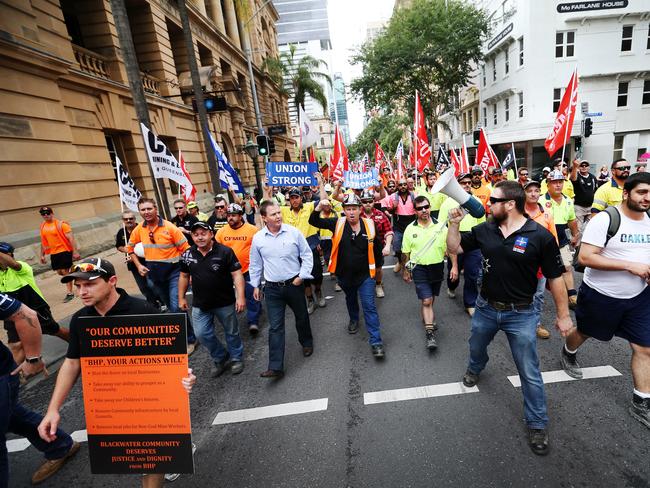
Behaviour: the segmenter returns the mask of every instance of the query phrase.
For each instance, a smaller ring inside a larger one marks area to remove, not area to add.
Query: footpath
[[[76,297],[68,303],[62,303],[66,293],[65,285],[60,282],[60,277],[52,270],[36,275],[36,282],[42,292],[52,311],[54,317],[61,326],[67,327],[71,317],[76,311],[83,307],[81,300]],[[130,271],[127,270],[124,254],[120,253],[114,249],[110,249],[91,256],[107,259],[114,265],[118,279],[118,287],[123,288],[130,294],[142,297]],[[67,343],[57,337],[44,334],[42,354],[44,361],[47,366],[54,364],[66,355]],[[6,344],[7,338],[5,329],[0,327],[0,341]]]

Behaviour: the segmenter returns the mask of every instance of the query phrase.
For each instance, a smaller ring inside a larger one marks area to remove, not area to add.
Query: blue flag
[[[245,190],[238,175],[217,143],[208,129],[206,127],[206,132],[209,139],[216,158],[219,170],[219,177],[222,187],[226,189],[232,189],[237,193],[244,194]]]

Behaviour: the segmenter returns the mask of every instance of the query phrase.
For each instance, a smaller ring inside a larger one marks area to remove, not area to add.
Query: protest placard
[[[314,175],[318,170],[318,163],[314,162],[269,162],[266,166],[266,172],[269,186],[315,186],[318,184]]]

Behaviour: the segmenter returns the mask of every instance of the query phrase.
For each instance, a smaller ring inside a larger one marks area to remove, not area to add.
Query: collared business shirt
[[[269,282],[280,282],[298,276],[302,279],[312,279],[311,271],[313,266],[313,255],[306,239],[299,230],[289,224],[282,224],[280,231],[276,234],[271,233],[266,226],[254,236],[251,247],[249,272],[251,285],[255,288],[259,287],[263,275],[264,279]]]

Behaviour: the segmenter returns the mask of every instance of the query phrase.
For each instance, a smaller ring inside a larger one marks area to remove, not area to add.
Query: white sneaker
[[[385,293],[382,284],[377,284],[376,287],[376,297],[379,298],[383,298],[385,297]]]
[[[447,290],[447,295],[450,299],[454,299],[456,298],[456,294],[455,291],[448,289]]]
[[[342,289],[339,284],[338,282],[336,283],[335,283],[334,287],[334,291],[339,292],[343,291],[342,290]]]

